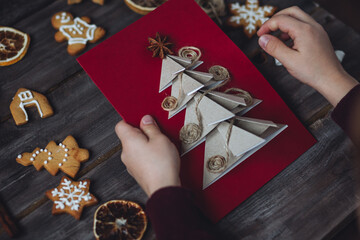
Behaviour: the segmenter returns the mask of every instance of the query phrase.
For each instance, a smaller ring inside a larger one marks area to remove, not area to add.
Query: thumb
[[[142,140],[147,141],[146,137],[143,134],[140,130],[134,127],[122,120],[123,121],[118,122],[116,126],[115,127],[115,131],[122,144],[125,145],[129,142],[133,142],[135,140]]]
[[[264,34],[259,38],[258,42],[261,48],[263,48],[268,54],[277,59],[282,63],[287,62],[290,60],[295,53],[295,50],[292,49],[285,45],[282,41],[277,38],[273,36],[268,34]]]
[[[141,120],[140,127],[141,129],[145,134],[150,139],[154,137],[159,134],[161,134],[161,132],[158,126],[152,116],[148,115],[145,115]]]

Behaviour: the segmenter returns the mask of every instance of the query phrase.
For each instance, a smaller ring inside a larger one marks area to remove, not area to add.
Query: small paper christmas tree
[[[171,96],[166,97],[162,104],[162,108],[169,112],[169,118],[186,109],[184,124],[179,134],[181,145],[181,155],[184,155],[205,141],[203,184],[203,190],[219,179],[270,141],[288,126],[277,124],[270,121],[241,117],[262,101],[252,98],[250,94],[240,89],[229,89],[223,93],[214,90],[224,85],[230,80],[230,75],[227,69],[221,66],[213,66],[209,69],[209,73],[194,71],[194,69],[203,63],[200,59],[201,54],[200,50],[194,47],[184,47],[179,50],[179,56],[165,54],[162,64],[159,93],[171,86]]]

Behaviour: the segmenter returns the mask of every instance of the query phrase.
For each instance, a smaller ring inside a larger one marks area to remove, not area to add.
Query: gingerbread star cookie
[[[55,176],[60,169],[62,171],[73,178],[75,177],[80,167],[80,163],[89,160],[89,153],[87,149],[80,149],[76,141],[73,137],[69,135],[63,142],[58,145],[53,141],[49,142],[45,149],[35,148],[32,153],[26,152],[21,154],[17,156],[16,161],[24,166],[33,165],[39,172],[43,167],[51,174]]]
[[[259,6],[259,0],[246,0],[246,5],[241,5],[238,3],[233,3],[229,4],[230,11],[233,15],[227,21],[228,25],[235,27],[244,27],[244,33],[250,38],[257,32],[257,28],[261,27],[263,23],[269,19],[268,17],[272,16],[276,12],[276,7],[268,5]]]
[[[89,191],[90,184],[90,180],[84,180],[76,182],[65,176],[61,180],[59,186],[46,192],[47,197],[54,202],[52,210],[52,214],[54,215],[63,213],[67,213],[71,215],[76,219],[79,220],[81,216],[84,206],[90,206],[95,205],[98,201]]]
[[[41,118],[45,118],[49,117],[53,115],[53,110],[46,97],[42,94],[24,88],[20,88],[16,93],[10,105],[10,110],[13,117],[16,125],[22,125],[28,122],[28,116],[25,108],[32,107],[36,107]]]
[[[105,34],[105,30],[102,28],[90,23],[90,18],[86,17],[78,17],[74,18],[69,12],[59,12],[54,14],[51,20],[52,26],[59,31],[55,33],[55,40],[58,42],[68,41],[68,46],[67,50],[70,55],[76,55],[85,49],[87,42],[94,43],[101,39]]]

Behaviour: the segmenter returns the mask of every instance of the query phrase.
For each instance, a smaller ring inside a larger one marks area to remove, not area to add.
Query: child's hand
[[[307,14],[297,7],[292,7],[281,11],[276,14],[261,27],[258,32],[259,40],[259,45],[269,54],[276,58],[285,66],[289,73],[302,82],[309,85],[317,90],[328,99],[330,103],[336,106],[343,96],[357,84],[357,81],[347,74],[342,67],[335,54],[327,34],[320,24],[319,24]],[[293,48],[287,47],[280,39],[268,34],[279,29],[282,33],[280,37],[282,40],[293,39]]]
[[[179,172],[180,168],[180,158],[177,150],[175,146],[166,136],[162,134],[155,121],[151,116],[147,115],[142,118],[140,125],[140,129],[132,127],[124,121],[121,121],[116,125],[115,130],[122,143],[123,150],[122,151],[121,158],[127,169],[130,175],[132,175],[149,197],[158,189],[169,186],[180,186]]]

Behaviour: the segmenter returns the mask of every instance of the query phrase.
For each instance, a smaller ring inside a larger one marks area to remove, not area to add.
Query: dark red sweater
[[[197,206],[195,205],[192,194],[189,190],[181,187],[167,187],[156,191],[147,202],[146,209],[147,214],[151,222],[156,234],[157,240],[193,240],[216,239],[210,232],[211,225],[207,219],[202,214]],[[338,104],[332,113],[332,117],[337,124],[342,127],[349,137],[355,140],[359,134],[356,136],[352,127],[352,122],[360,123],[360,118],[353,120],[358,117],[353,114],[360,111],[360,83],[350,91]]]

